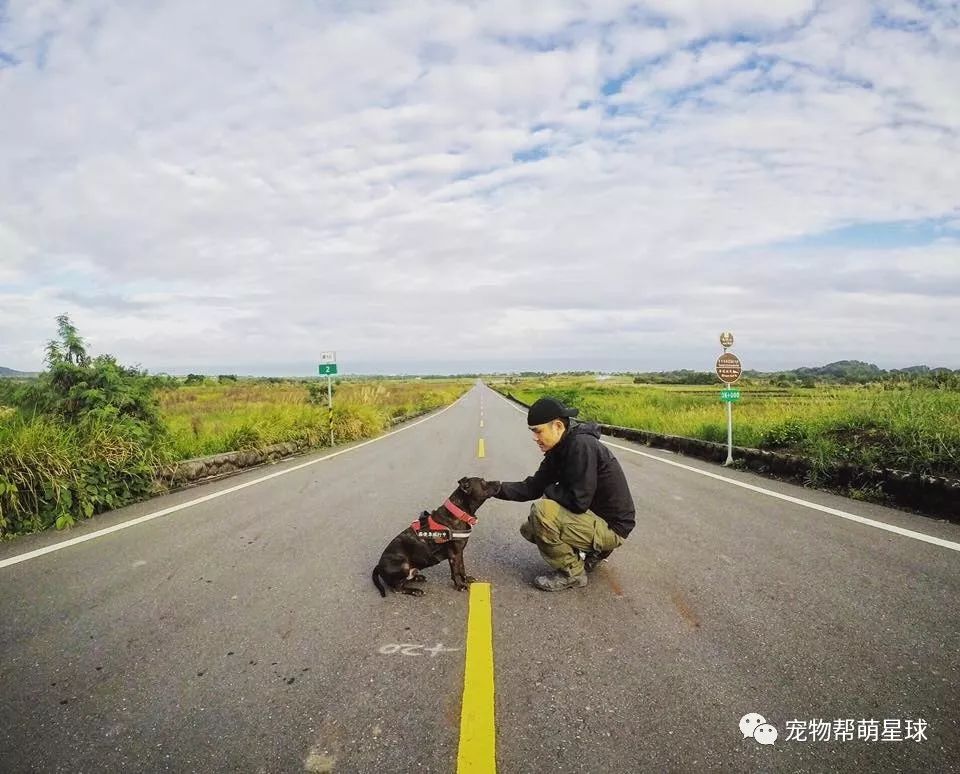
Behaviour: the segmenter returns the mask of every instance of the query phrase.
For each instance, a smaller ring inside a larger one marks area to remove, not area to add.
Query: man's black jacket
[[[503,482],[497,498],[512,501],[529,501],[543,496],[555,501],[568,511],[579,514],[589,510],[606,521],[613,531],[626,538],[635,525],[635,507],[621,466],[610,450],[599,441],[601,433],[598,424],[571,422],[558,444],[548,451],[536,473],[520,482]]]

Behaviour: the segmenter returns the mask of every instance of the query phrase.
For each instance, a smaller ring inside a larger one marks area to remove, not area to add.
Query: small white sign
[[[329,363],[336,363],[336,352],[322,352],[320,355],[320,364]]]

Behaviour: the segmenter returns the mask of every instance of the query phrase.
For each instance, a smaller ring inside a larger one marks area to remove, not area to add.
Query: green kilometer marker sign
[[[328,396],[328,404],[330,423],[330,442],[331,448],[334,444],[334,427],[332,405],[332,385],[331,376],[337,374],[337,359],[335,351],[327,351],[320,354],[318,370],[320,376],[327,376]]]
[[[720,391],[720,397],[721,401],[726,402],[731,402],[736,401],[740,399],[740,391],[733,389],[724,389]]]

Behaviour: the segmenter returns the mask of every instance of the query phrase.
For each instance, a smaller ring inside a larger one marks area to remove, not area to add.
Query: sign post
[[[738,357],[732,353],[726,351],[734,342],[733,334],[729,332],[722,332],[720,339],[724,352],[717,360],[715,369],[718,376],[724,383],[725,389],[721,390],[720,398],[726,405],[728,431],[727,436],[727,458],[723,465],[729,465],[733,463],[732,450],[732,403],[740,397],[739,390],[731,389],[731,385],[741,378],[742,366]]]
[[[322,352],[320,358],[319,371],[319,375],[326,375],[328,380],[328,408],[330,412],[330,440],[331,448],[334,444],[332,405],[332,388],[331,377],[338,373],[335,352]]]

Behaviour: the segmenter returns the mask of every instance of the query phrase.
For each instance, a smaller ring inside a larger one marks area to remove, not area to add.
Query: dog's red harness
[[[425,521],[422,517],[412,521],[411,528],[414,532],[424,531],[438,532],[451,537],[438,536],[433,538],[438,543],[446,542],[451,539],[464,539],[470,536],[470,531],[458,533],[453,531],[448,527],[436,521],[431,514],[427,514]],[[455,518],[465,523],[471,527],[475,525],[478,521],[476,517],[464,511],[447,499],[443,505]]]

